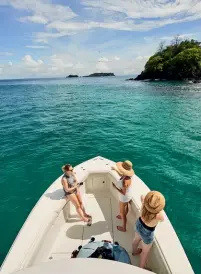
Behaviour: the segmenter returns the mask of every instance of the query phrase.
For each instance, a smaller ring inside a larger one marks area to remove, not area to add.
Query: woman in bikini
[[[138,218],[136,222],[135,229],[136,230],[133,242],[133,254],[134,256],[140,254],[140,268],[144,268],[146,263],[147,257],[153,243],[154,237],[154,231],[158,223],[164,220],[164,218],[162,212],[165,206],[165,199],[163,195],[159,192],[157,191],[150,191],[145,197],[141,196],[142,207],[141,210],[141,217]],[[142,241],[142,248],[138,248],[140,241]]]
[[[78,188],[78,182],[76,177],[73,171],[73,169],[72,165],[68,164],[67,164],[63,166],[62,165],[62,170],[64,173],[61,180],[62,184],[66,199],[68,199],[72,202],[75,207],[77,212],[81,219],[82,220],[88,224],[86,225],[91,225],[91,216],[86,213],[82,200],[80,192]]]
[[[132,167],[132,163],[128,160],[123,162],[118,162],[115,167],[112,167],[113,171],[114,170],[121,176],[117,187],[113,182],[113,186],[119,193],[119,203],[120,213],[117,217],[117,218],[122,220],[124,225],[120,226],[116,226],[119,231],[126,232],[127,217],[128,211],[128,205],[132,198],[132,176],[134,175],[134,171]]]

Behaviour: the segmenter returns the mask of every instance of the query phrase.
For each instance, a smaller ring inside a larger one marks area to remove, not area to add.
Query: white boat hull
[[[88,242],[91,237],[95,237],[98,240],[106,240],[117,241],[126,249],[130,256],[133,265],[139,265],[139,258],[131,256],[132,248],[132,241],[134,234],[134,224],[139,215],[139,210],[141,206],[140,196],[147,193],[150,189],[136,176],[133,177],[133,196],[130,211],[128,215],[128,224],[126,233],[119,232],[115,227],[121,223],[115,217],[118,213],[118,194],[112,186],[112,182],[116,183],[120,177],[110,168],[115,164],[111,161],[101,157],[96,157],[75,167],[75,171],[79,181],[85,181],[84,185],[80,188],[83,196],[85,205],[88,211],[93,217],[93,223],[91,227],[87,227],[78,219],[74,208],[70,202],[66,202],[61,184],[61,176],[54,182],[42,196],[30,214],[12,246],[2,266],[0,273],[11,273],[47,262],[63,259],[69,259],[73,250]],[[182,274],[189,274],[194,273],[180,242],[165,212],[165,221],[158,226],[156,230],[154,243],[149,256],[147,265],[153,272],[163,274],[169,273]]]

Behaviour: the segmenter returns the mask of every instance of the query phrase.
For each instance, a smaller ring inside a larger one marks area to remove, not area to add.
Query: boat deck
[[[83,245],[92,237],[102,240],[105,239],[119,242],[128,252],[134,265],[138,265],[139,257],[132,257],[131,252],[133,233],[134,235],[134,223],[140,212],[139,210],[142,206],[140,197],[147,194],[150,190],[146,184],[135,174],[132,178],[133,187],[131,191],[132,195],[131,210],[128,215],[127,233],[120,232],[115,227],[121,224],[121,220],[115,219],[118,212],[118,204],[117,191],[112,187],[112,183],[116,184],[119,180],[118,174],[110,168],[116,164],[114,162],[102,157],[98,156],[80,164],[75,167],[75,171],[78,181],[84,183],[80,190],[85,198],[87,212],[93,215],[93,225],[89,228],[78,219],[74,206],[70,203],[66,203],[61,183],[62,175],[54,181],[41,197],[29,215],[12,246],[4,262],[0,271],[3,274],[11,273],[37,265],[47,265],[41,263],[55,260],[55,264],[58,265],[56,261],[63,258],[67,267],[66,271],[71,270],[71,265],[75,260],[69,259],[73,250],[77,249],[79,245]],[[170,221],[164,211],[164,221],[157,228],[155,232],[155,239],[148,258],[147,267],[155,273],[161,273],[165,274],[178,273],[192,274],[194,273],[183,248]],[[107,260],[101,260],[103,264],[107,264]],[[92,260],[84,260],[86,264]],[[85,270],[80,263],[80,269]],[[121,266],[126,264],[118,264]]]
[[[97,192],[99,193],[85,194],[84,201],[87,211],[92,217],[92,227],[88,226],[78,219],[75,209],[71,204],[70,207],[71,217],[64,221],[66,219],[64,211],[61,212],[52,228],[50,233],[47,236],[42,248],[39,253],[34,264],[38,264],[41,259],[40,254],[46,254],[45,258],[43,257],[42,261],[57,260],[59,259],[70,258],[72,251],[78,248],[78,246],[88,243],[92,236],[97,240],[104,240],[117,241],[120,245],[126,249],[130,256],[133,265],[138,265],[139,257],[132,257],[132,241],[134,234],[134,228],[135,217],[131,211],[128,214],[127,232],[125,233],[117,230],[117,225],[121,225],[121,221],[116,218],[118,211],[118,201],[112,196],[110,192]],[[50,249],[50,243],[54,237],[54,240]],[[49,252],[46,252],[49,245]]]

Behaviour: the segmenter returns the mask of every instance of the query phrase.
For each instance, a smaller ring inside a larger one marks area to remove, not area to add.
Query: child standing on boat
[[[160,222],[164,220],[164,218],[162,212],[165,206],[165,199],[163,195],[159,192],[157,191],[150,191],[145,197],[141,196],[142,207],[141,210],[141,216],[137,219],[135,227],[135,231],[136,230],[134,239],[133,244],[133,254],[134,256],[140,254],[140,268],[144,268],[146,263],[147,257],[153,243],[154,237],[154,231],[159,221]],[[142,241],[142,249],[138,248],[140,241]]]
[[[134,171],[132,167],[132,163],[128,160],[123,162],[118,162],[115,167],[111,168],[116,171],[121,177],[118,183],[118,188],[113,182],[113,186],[119,193],[119,201],[120,215],[117,216],[118,219],[122,219],[124,225],[120,226],[116,226],[119,231],[126,232],[127,217],[128,211],[128,205],[132,198],[132,176],[134,175]]]

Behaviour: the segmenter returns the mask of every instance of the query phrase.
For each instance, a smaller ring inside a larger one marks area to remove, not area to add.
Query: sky
[[[135,75],[142,71],[146,62],[156,51],[160,42],[171,43],[174,36],[179,35],[184,39],[196,39],[201,41],[201,0],[0,0],[0,79],[46,77],[61,77],[71,74],[85,75],[96,72],[112,72],[118,75]]]

